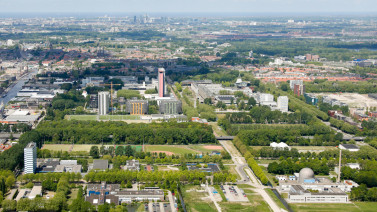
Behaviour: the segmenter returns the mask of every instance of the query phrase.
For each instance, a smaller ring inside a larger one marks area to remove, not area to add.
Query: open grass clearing
[[[291,208],[295,211],[304,212],[335,212],[339,211],[356,212],[369,212],[376,211],[377,206],[377,202],[356,202],[354,203],[337,203],[339,204],[333,203],[323,203],[319,204],[311,203],[305,203],[289,204]]]
[[[116,121],[129,120],[140,120],[140,116],[138,115],[102,115],[98,117],[98,115],[67,115],[66,117],[65,115],[65,119],[70,120],[89,121],[104,120],[112,120]]]
[[[223,212],[224,211],[243,211],[247,212],[251,211],[260,212],[266,212],[270,211],[268,204],[264,201],[262,196],[254,192],[247,188],[243,188],[246,194],[249,201],[248,203],[242,202],[238,203],[232,202],[220,202],[219,204]],[[239,189],[243,186],[238,185]]]
[[[182,155],[191,153],[192,154],[201,154],[199,153],[201,152],[190,149],[188,146],[182,145],[145,145],[145,151],[148,152],[170,152],[174,154]]]
[[[46,149],[54,151],[69,151],[72,145],[73,144],[44,144],[42,148],[42,149]]]
[[[208,196],[208,192],[198,192],[194,190],[205,190],[205,189],[198,186],[190,185],[186,185],[182,191],[187,210],[190,212],[203,212],[201,211],[210,212],[215,212],[217,211],[215,206]]]
[[[78,192],[79,189],[77,188],[73,189],[71,189],[71,193],[67,196],[69,196],[67,204],[68,202],[69,206],[73,201],[75,199],[76,199]]]

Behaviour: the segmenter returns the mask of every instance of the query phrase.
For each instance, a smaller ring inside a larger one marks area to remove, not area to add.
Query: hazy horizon
[[[143,13],[174,14],[178,13],[189,14],[216,14],[220,13],[229,14],[235,14],[239,13],[244,14],[284,14],[289,15],[290,13],[304,15],[308,13],[312,15],[319,15],[324,14],[331,15],[332,13],[339,14],[347,14],[372,15],[377,14],[377,0],[279,0],[192,0],[188,1],[176,0],[66,0],[62,1],[52,0],[0,0],[0,15],[25,13],[28,14],[62,13],[83,14],[91,13],[110,14],[121,13],[132,14]]]

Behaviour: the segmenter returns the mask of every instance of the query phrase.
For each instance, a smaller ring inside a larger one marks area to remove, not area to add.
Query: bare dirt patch
[[[214,150],[223,150],[223,147],[221,146],[214,146],[210,145],[208,146],[204,146],[205,149]]]

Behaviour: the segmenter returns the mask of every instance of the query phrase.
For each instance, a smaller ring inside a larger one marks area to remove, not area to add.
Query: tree
[[[17,202],[14,200],[3,200],[2,203],[2,207],[4,211],[15,211],[17,206]]]
[[[124,155],[124,147],[122,146],[117,146],[116,150],[115,151],[115,155],[119,156]]]
[[[204,104],[211,105],[212,105],[212,99],[210,98],[205,98],[204,100]]]
[[[99,158],[99,151],[98,146],[92,146],[90,150],[90,156],[91,156],[95,159]]]

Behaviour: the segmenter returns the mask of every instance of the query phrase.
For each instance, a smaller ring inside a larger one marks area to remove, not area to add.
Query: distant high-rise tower
[[[107,115],[109,110],[110,94],[110,93],[106,91],[104,92],[99,92],[98,95],[98,114],[101,115]]]
[[[137,16],[134,16],[134,24],[138,23],[137,22]]]
[[[158,84],[159,82],[158,91],[159,97],[164,97],[165,95],[165,69],[163,68],[159,68],[158,71]]]
[[[24,149],[24,173],[27,174],[31,173],[35,173],[37,161],[37,154],[36,143],[32,142],[31,141]]]

